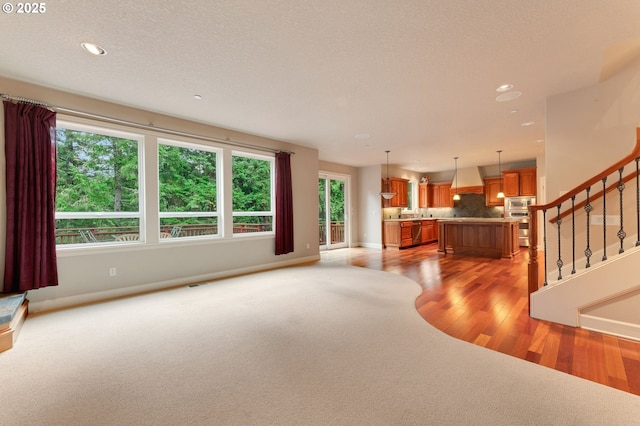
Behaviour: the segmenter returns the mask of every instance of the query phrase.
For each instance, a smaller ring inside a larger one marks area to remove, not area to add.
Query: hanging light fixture
[[[453,196],[453,200],[456,201],[460,200],[460,196],[458,193],[458,186],[457,165],[457,161],[459,157],[455,156],[457,157],[454,157],[455,163],[455,193]]]
[[[505,196],[504,194],[502,184],[503,186],[503,179],[501,171],[501,154],[502,150],[498,150],[497,152],[499,157],[499,167],[500,185],[500,189],[497,195],[497,198],[504,198]]]
[[[389,150],[386,150],[387,164],[386,178],[384,191],[379,194],[384,198],[388,200],[394,197],[396,194],[395,192],[391,192],[390,188],[389,169]]]

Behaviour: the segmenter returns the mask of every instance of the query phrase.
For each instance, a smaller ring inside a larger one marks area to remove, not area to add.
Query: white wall
[[[152,123],[157,127],[193,133],[215,138],[233,140],[266,147],[293,151],[292,164],[294,215],[294,252],[286,255],[274,256],[274,236],[268,236],[192,242],[173,242],[169,244],[147,244],[135,247],[90,248],[71,250],[58,249],[59,286],[45,288],[29,292],[32,312],[100,299],[214,278],[244,272],[259,270],[319,259],[317,210],[318,154],[317,150],[219,128],[159,114],[87,98],[8,79],[0,78],[0,92],[35,99],[54,105],[139,123]],[[5,231],[6,212],[4,183],[0,192],[0,273],[4,270]],[[0,133],[0,176],[5,177],[4,132]],[[110,267],[117,267],[117,277],[110,277],[108,273]]]
[[[358,201],[360,208],[358,218],[359,223],[358,244],[363,247],[382,249],[382,230],[381,207],[382,205],[380,193],[381,189],[381,180],[383,176],[379,165],[364,167],[358,169],[359,188]]]
[[[640,61],[639,59],[608,80],[583,89],[550,97],[547,102],[546,164],[547,200],[551,201],[559,196],[561,192],[570,189],[601,171],[626,155],[632,150],[636,142],[636,127],[640,126]]]

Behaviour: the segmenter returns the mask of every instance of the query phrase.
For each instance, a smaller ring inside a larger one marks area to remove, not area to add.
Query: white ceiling
[[[126,1],[62,0],[46,2],[46,12],[39,15],[0,14],[0,75],[84,95],[317,148],[322,160],[357,166],[385,163],[385,150],[390,149],[390,164],[425,172],[453,169],[453,156],[459,156],[458,167],[497,164],[496,150],[502,149],[502,163],[531,159],[543,152],[545,133],[545,97],[593,85],[625,64],[625,59],[640,54],[640,0],[312,0]],[[496,102],[497,86],[510,82],[523,96],[511,102]],[[107,49],[107,56],[93,57],[80,48],[81,41],[92,41]],[[371,135],[368,139],[355,138],[359,134]],[[531,121],[536,123],[525,128],[521,123]]]

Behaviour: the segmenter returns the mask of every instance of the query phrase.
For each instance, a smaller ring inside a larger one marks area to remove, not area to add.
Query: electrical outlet
[[[307,250],[308,249],[310,248],[310,244],[308,242],[306,245]]]
[[[117,268],[115,267],[111,267],[109,270],[109,276],[111,276],[112,277],[117,275]]]

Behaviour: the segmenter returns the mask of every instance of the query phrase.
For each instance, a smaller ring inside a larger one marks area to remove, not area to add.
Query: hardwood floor
[[[357,248],[333,250],[321,253],[322,262],[335,262],[391,272],[411,278],[422,286],[423,291],[416,301],[416,307],[421,316],[432,325],[451,336],[494,350],[640,396],[640,342],[530,318],[528,314],[527,293],[527,274],[528,252],[523,251],[513,259],[495,259],[438,254],[437,243],[398,251]]]

